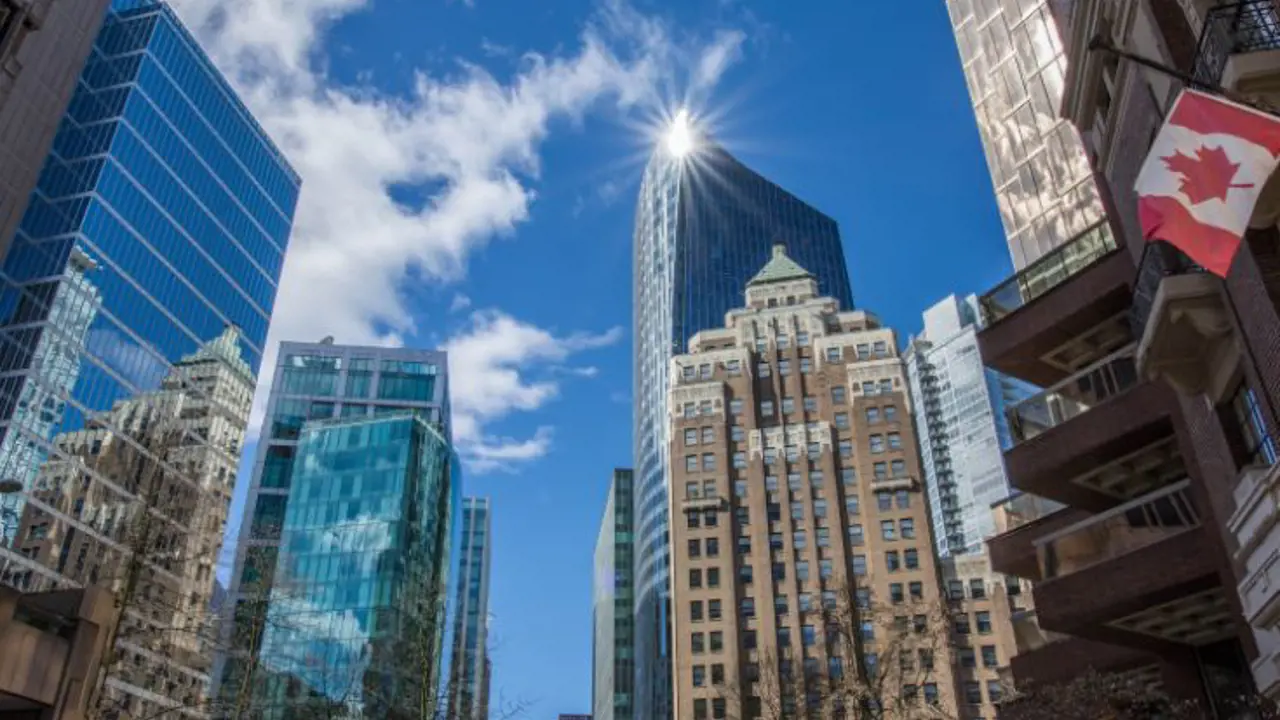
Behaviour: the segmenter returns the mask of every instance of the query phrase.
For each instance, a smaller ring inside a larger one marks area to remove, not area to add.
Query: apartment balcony
[[[1171,419],[1174,405],[1172,394],[1159,384],[1140,382],[1134,366],[1134,347],[1130,344],[1036,394],[1006,409],[1013,445],[1004,455],[1011,483],[1020,490],[1085,510],[1100,511],[1174,481],[1184,475]]]
[[[1253,664],[1254,677],[1260,690],[1273,699],[1280,698],[1280,528],[1276,522],[1280,517],[1280,464],[1276,464],[1274,446],[1268,442],[1261,462],[1245,469],[1242,473],[1234,493],[1237,508],[1227,522],[1227,528],[1237,539],[1236,559],[1245,570],[1243,579],[1237,587],[1244,617],[1251,626],[1260,654]]]
[[[1220,397],[1234,370],[1237,352],[1230,314],[1220,290],[1221,281],[1190,261],[1183,253],[1162,241],[1147,246],[1142,258],[1134,291],[1131,321],[1135,337],[1139,338],[1137,361],[1140,372],[1148,379],[1163,379],[1179,392],[1189,396],[1205,393]]]
[[[1040,386],[1052,385],[1132,341],[1124,316],[1130,302],[1129,285],[1132,279],[1132,260],[1127,252],[1119,248],[1107,224],[1102,221],[986,293],[980,300],[985,326],[978,335],[981,352],[986,366]]]
[[[1205,645],[1235,634],[1232,606],[1218,580],[1218,567],[1202,528],[1201,515],[1189,492],[1190,480],[1184,480],[1035,540],[1043,579],[1033,590],[1040,622],[1045,629],[1109,643],[1148,649]]]
[[[1020,618],[1016,614],[1013,620],[1019,653],[1010,659],[1010,666],[1015,683],[1050,684],[1070,681],[1079,675],[1082,669],[1091,667],[1101,673],[1124,673],[1151,666],[1155,660],[1154,656],[1133,648],[1068,636],[1041,630],[1036,623],[1036,616],[1032,612],[1030,618]],[[1024,634],[1036,644],[1024,645]],[[1034,630],[1025,626],[1034,624]]]
[[[997,534],[986,541],[992,569],[999,573],[1037,581],[1042,579],[1037,551],[1034,543],[1035,539],[1075,524],[1090,517],[1087,511],[1070,508],[1034,495],[1023,493],[1005,499],[992,507]]]
[[[1198,44],[1194,75],[1197,80],[1207,85],[1224,87],[1273,104],[1280,99],[1280,15],[1273,0],[1247,0],[1243,2],[1222,3],[1208,12]]]

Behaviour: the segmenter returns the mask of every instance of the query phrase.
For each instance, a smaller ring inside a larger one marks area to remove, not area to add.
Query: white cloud
[[[709,89],[719,82],[725,71],[741,57],[741,46],[746,38],[744,33],[734,30],[722,30],[716,34],[714,41],[702,51],[693,79],[693,87],[698,90]]]
[[[464,62],[454,76],[438,77],[419,72],[411,94],[391,97],[368,85],[343,86],[327,77],[323,41],[327,28],[342,17],[371,8],[373,0],[171,0],[174,6],[305,180],[263,366],[271,368],[279,339],[312,340],[331,334],[344,343],[399,345],[417,332],[414,313],[401,289],[408,272],[438,283],[462,280],[470,254],[498,237],[509,236],[528,218],[540,169],[539,150],[553,117],[575,119],[606,102],[622,109],[657,104],[672,78],[684,74],[705,88],[737,57],[741,38],[723,31],[709,44],[676,36],[664,22],[639,14],[620,0],[606,0],[581,33],[576,49],[556,56],[525,54],[514,77],[503,83],[481,67]],[[519,379],[521,356],[488,366],[488,373],[455,364],[454,406],[476,457],[535,456],[551,442],[548,431],[526,440],[486,438],[481,424],[511,411],[537,409],[555,387]],[[575,336],[560,338],[492,313],[480,316],[471,333],[497,326],[520,337],[543,332],[542,345],[572,350]],[[396,201],[391,190],[405,188],[432,188],[431,198],[417,207]],[[253,427],[259,427],[265,392],[259,392]],[[477,338],[465,334],[451,342],[465,348]]]
[[[453,298],[450,305],[450,312],[458,312],[471,307],[472,303],[471,299],[467,295],[460,293],[456,293]]]

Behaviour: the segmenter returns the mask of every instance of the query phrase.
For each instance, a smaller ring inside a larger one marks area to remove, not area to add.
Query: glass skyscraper
[[[1074,125],[1058,116],[1067,64],[1048,0],[946,0],[1014,267],[1019,271],[1096,223],[1104,212],[1081,141]]]
[[[593,648],[592,717],[598,720],[631,720],[635,719],[633,686],[635,677],[634,590],[635,584],[634,565],[633,472],[629,469],[614,469],[612,480],[595,550],[593,592]]]
[[[929,496],[934,542],[940,557],[985,552],[984,541],[996,533],[991,505],[1011,495],[1002,452],[1011,445],[1005,408],[1037,392],[1037,388],[984,367],[978,345],[979,313],[975,296],[960,298],[950,296],[924,312],[924,333],[912,340],[905,356],[926,486]]]
[[[644,171],[636,214],[633,273],[634,359],[634,445],[636,507],[636,717],[669,718],[671,690],[667,641],[667,418],[668,366],[674,352],[683,352],[689,339],[701,329],[723,326],[726,312],[743,305],[742,288],[771,257],[773,244],[784,243],[792,257],[816,274],[824,294],[835,298],[846,308],[854,306],[837,222],[740,163],[723,149],[701,138],[691,153],[678,156],[658,147]]]
[[[450,709],[448,717],[457,720],[488,720],[489,663],[487,642],[491,523],[491,505],[488,498],[467,497],[463,499],[461,513],[461,530],[458,548],[458,571],[456,596],[453,608],[454,618],[449,690]]]
[[[332,699],[340,677],[315,675],[296,667],[299,652],[319,663],[317,652],[335,653],[345,670],[378,677],[384,671],[364,663],[385,648],[381,615],[420,611],[395,605],[404,592],[445,600],[433,583],[444,580],[450,563],[446,541],[424,539],[412,546],[390,542],[388,532],[424,536],[453,531],[460,505],[458,465],[439,459],[451,453],[446,354],[416,349],[340,346],[329,341],[317,343],[282,342],[246,499],[214,679],[214,691],[220,707],[232,709],[250,701],[281,709],[284,697],[306,697],[310,703]],[[323,529],[349,525],[370,535],[370,545],[350,550],[337,534],[327,546],[315,538]],[[307,630],[318,636],[333,631],[340,639],[329,645],[296,635]],[[323,627],[308,625],[305,604],[318,604]],[[411,575],[397,574],[405,563],[425,563],[430,567]],[[325,586],[340,577],[361,579],[341,588]],[[447,503],[426,502],[442,490]],[[443,643],[433,624],[431,645]],[[437,659],[429,670],[439,672]]]
[[[240,456],[252,395],[298,195],[299,178],[167,6],[142,0],[116,0],[102,24],[0,274],[0,481],[17,491],[0,496],[0,581],[29,591],[101,583],[115,591],[126,612],[107,673],[106,702],[126,705],[137,716],[155,715],[159,708],[198,708],[207,687],[209,649],[200,636],[214,582],[213,571]]]

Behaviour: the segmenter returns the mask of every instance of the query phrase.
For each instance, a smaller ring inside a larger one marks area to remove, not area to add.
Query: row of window
[[[981,611],[973,613],[973,624],[976,628],[977,634],[990,634],[992,631],[992,625],[989,611]],[[953,616],[953,629],[956,634],[961,635],[966,635],[971,634],[971,627],[970,618],[967,613],[958,613]]]

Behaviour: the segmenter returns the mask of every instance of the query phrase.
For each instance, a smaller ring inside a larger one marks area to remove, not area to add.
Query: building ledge
[[[682,511],[691,511],[714,510],[720,509],[727,506],[726,501],[722,498],[718,497],[691,498],[685,499],[681,502],[681,507]]]
[[[1191,396],[1208,392],[1213,398],[1221,397],[1226,377],[1235,366],[1233,361],[1236,355],[1232,325],[1219,290],[1220,280],[1202,271],[1176,275],[1168,275],[1160,280],[1138,347],[1137,356],[1138,367],[1143,376],[1151,380],[1163,379],[1181,394]]]

